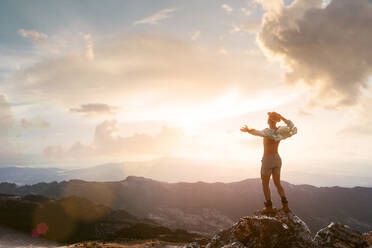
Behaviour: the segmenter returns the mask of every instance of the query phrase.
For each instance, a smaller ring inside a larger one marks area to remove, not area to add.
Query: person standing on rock
[[[250,134],[263,137],[264,151],[263,157],[261,161],[261,177],[264,195],[266,200],[264,203],[265,207],[262,211],[262,213],[267,214],[274,213],[275,211],[272,206],[271,195],[269,184],[271,175],[272,175],[274,183],[281,198],[282,205],[281,209],[286,212],[290,212],[287,199],[283,188],[280,181],[280,174],[282,162],[278,152],[278,148],[280,141],[289,137],[297,133],[297,129],[294,125],[293,122],[285,118],[279,114],[275,112],[268,112],[268,122],[269,128],[265,128],[264,130],[249,129],[246,125],[240,129],[243,132],[247,132]],[[278,127],[275,125],[282,120],[286,125]]]

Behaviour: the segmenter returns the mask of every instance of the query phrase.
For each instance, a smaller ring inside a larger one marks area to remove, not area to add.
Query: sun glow
[[[232,90],[217,99],[197,108],[191,109],[186,109],[177,113],[170,121],[181,127],[186,131],[190,133],[196,133],[200,126],[206,125],[209,121],[241,115],[250,112],[258,111],[264,109],[272,108],[292,100],[297,95],[279,94],[275,95],[261,94],[254,98],[249,98],[243,97],[239,90]]]
[[[290,93],[286,90],[273,89],[272,91],[267,91],[248,97],[239,89],[231,89],[215,99],[202,103],[176,104],[169,104],[169,102],[154,101],[152,107],[146,109],[142,106],[123,104],[121,108],[127,110],[117,114],[118,122],[125,122],[129,119],[136,122],[161,121],[172,127],[180,127],[188,134],[197,134],[200,129],[207,127],[208,123],[225,118],[229,118],[265,109],[272,109],[279,105],[284,104],[291,101],[300,95],[302,90]],[[157,96],[146,94],[138,98],[146,99],[156,99]]]

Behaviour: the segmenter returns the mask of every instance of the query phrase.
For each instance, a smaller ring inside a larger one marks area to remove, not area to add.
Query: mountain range
[[[207,235],[211,235],[216,232],[230,226],[242,216],[250,215],[256,210],[263,207],[263,197],[260,179],[250,179],[229,183],[209,183],[203,182],[187,183],[183,182],[175,183],[168,183],[142,177],[128,176],[125,180],[113,182],[92,182],[80,180],[73,180],[21,186],[11,183],[0,183],[0,193],[19,195],[39,194],[54,199],[60,199],[71,196],[83,197],[95,203],[104,205],[114,209],[122,209],[136,216],[150,219],[169,228],[178,228]],[[317,187],[309,185],[295,185],[284,181],[282,184],[287,194],[291,209],[307,223],[312,231],[318,230],[333,221],[348,225],[354,229],[363,232],[372,230],[372,188],[362,187],[345,188],[341,187]],[[280,200],[272,183],[271,186],[274,206],[280,207]]]
[[[77,179],[89,181],[120,181],[124,179],[128,176],[140,176],[166,182],[195,182],[199,181],[210,182],[231,182],[243,180],[249,178],[259,177],[259,168],[246,166],[245,162],[237,161],[232,161],[220,164],[212,161],[201,161],[192,159],[174,158],[161,158],[147,161],[112,163],[89,167],[76,169],[56,168],[18,167],[0,167],[0,182],[9,182],[21,185],[55,181],[59,182],[65,180]],[[318,186],[339,186],[348,187],[359,186],[372,187],[372,177],[366,176],[358,176],[303,172],[299,170],[293,171],[284,169],[281,178],[294,184],[308,184]]]

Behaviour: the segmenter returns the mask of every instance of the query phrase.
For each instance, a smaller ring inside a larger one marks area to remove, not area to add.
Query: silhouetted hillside
[[[41,237],[50,240],[70,243],[88,240],[108,240],[113,239],[132,240],[153,239],[178,242],[189,242],[200,236],[195,234],[189,233],[183,230],[171,230],[156,223],[150,220],[136,217],[123,210],[113,210],[103,205],[95,204],[88,200],[79,197],[73,196],[56,200],[51,200],[43,196],[37,195],[16,196],[10,195],[0,195],[0,226],[23,232],[35,237]]]
[[[0,192],[4,193],[24,195],[29,194],[40,194],[48,197],[59,198],[73,195],[84,197],[96,203],[103,204],[115,209],[124,209],[137,216],[150,218],[167,227],[178,228],[210,234],[216,231],[226,228],[243,216],[251,214],[256,210],[263,207],[263,196],[260,179],[248,179],[243,181],[231,183],[166,183],[140,177],[129,176],[126,180],[118,182],[87,182],[79,180],[64,181],[59,183],[41,183],[29,186],[23,186],[19,187],[14,184],[0,183]],[[308,185],[295,185],[283,182],[283,186],[287,193],[291,208],[307,223],[313,232],[333,221],[346,224],[356,230],[364,232],[372,229],[372,213],[369,208],[372,204],[372,188],[356,187],[352,188],[332,187],[316,187]],[[277,195],[274,185],[271,185],[274,205],[280,207],[280,200]]]

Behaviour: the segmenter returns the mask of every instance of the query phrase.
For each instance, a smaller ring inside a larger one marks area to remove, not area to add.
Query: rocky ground
[[[278,211],[274,214],[270,215],[265,215],[258,211],[254,215],[241,218],[230,227],[215,234],[212,238],[207,240],[203,239],[199,242],[193,242],[188,244],[174,243],[169,243],[157,241],[135,242],[128,243],[112,242],[86,242],[69,246],[69,248],[78,247],[99,247],[103,248],[116,247],[141,248],[149,247],[184,248],[372,248],[372,231],[363,234],[350,228],[346,225],[338,223],[331,223],[314,234],[312,234],[306,223],[293,213],[286,213],[282,211]]]
[[[241,218],[230,227],[217,233],[211,238],[201,238],[194,242],[188,244],[164,241],[160,241],[155,239],[124,241],[117,240],[103,241],[91,241],[81,242],[69,245],[63,245],[32,237],[28,235],[0,228],[0,248],[5,248],[16,247],[20,248],[27,247],[41,248],[48,247],[71,248],[133,248],[157,247],[158,248],[372,248],[372,231],[363,233],[353,230],[346,225],[332,222],[327,226],[314,233],[311,232],[306,223],[292,212],[286,213],[282,211],[278,211],[274,214],[270,215],[265,215],[258,211],[251,216],[246,216]]]
[[[160,241],[154,241],[150,240],[148,241],[134,241],[130,242],[110,241],[105,242],[101,241],[96,241],[84,242],[64,247],[62,248],[145,248],[149,247],[156,248],[183,248],[185,244],[179,243],[175,243]]]
[[[202,247],[211,248],[283,248],[372,248],[372,232],[365,233],[363,234],[357,231],[351,229],[347,226],[339,223],[331,223],[317,232],[313,238],[313,236],[305,222],[293,213],[285,213],[282,211],[278,211],[270,216],[257,212],[252,216],[243,217],[237,222],[229,228],[222,231],[213,236],[209,243],[205,245],[194,242],[185,246],[185,248],[198,248]]]

